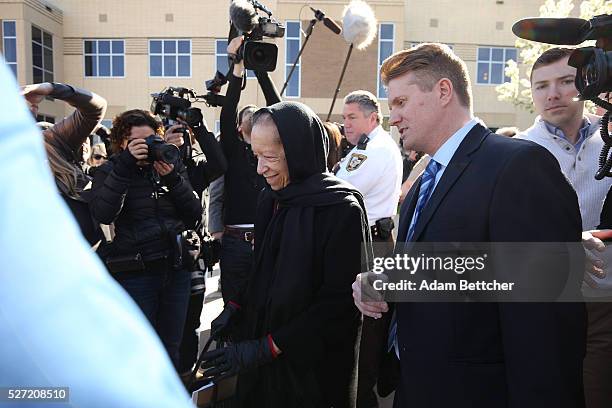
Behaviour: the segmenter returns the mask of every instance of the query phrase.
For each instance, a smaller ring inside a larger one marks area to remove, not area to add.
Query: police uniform
[[[393,240],[391,234],[393,228],[392,219],[396,213],[401,190],[403,166],[400,150],[389,134],[380,125],[367,135],[362,135],[358,144],[338,164],[336,175],[356,187],[363,195],[374,244],[374,257],[390,256],[393,250]],[[386,335],[391,313],[385,313],[381,319],[376,320],[368,317],[364,317],[361,330],[359,348],[357,399],[357,408],[372,408],[378,406],[378,399],[374,390],[379,377],[379,369],[384,352]]]
[[[382,127],[378,126],[366,137],[362,137],[359,143],[339,163],[336,175],[356,187],[364,197],[369,224],[373,231],[373,237],[375,241],[389,241],[385,235],[381,240],[377,226],[377,221],[383,221],[389,218],[393,218],[397,211],[397,207],[401,191],[403,165],[401,155],[398,147],[391,137]]]

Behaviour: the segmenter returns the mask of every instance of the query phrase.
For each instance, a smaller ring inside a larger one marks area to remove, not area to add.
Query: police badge
[[[347,171],[353,171],[360,167],[363,162],[367,159],[367,156],[363,154],[357,153],[353,153],[350,158],[346,168]]]

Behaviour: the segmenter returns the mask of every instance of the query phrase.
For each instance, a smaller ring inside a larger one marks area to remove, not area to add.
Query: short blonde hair
[[[383,84],[388,85],[389,81],[411,71],[419,79],[417,84],[422,91],[431,91],[433,87],[440,79],[445,78],[450,80],[462,106],[472,109],[472,101],[471,85],[467,68],[464,61],[455,55],[447,45],[436,43],[424,43],[409,49],[394,53],[383,62],[380,73]]]

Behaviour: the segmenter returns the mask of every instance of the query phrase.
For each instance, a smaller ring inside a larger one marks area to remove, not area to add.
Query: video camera
[[[164,119],[169,119],[173,121],[180,119],[186,122],[189,126],[193,127],[202,122],[203,118],[202,112],[199,108],[191,107],[191,102],[190,97],[195,100],[197,97],[194,91],[186,88],[178,87],[168,87],[160,92],[151,94],[153,98],[150,110],[153,114],[158,115]]]
[[[612,158],[608,154],[612,146],[612,139],[608,131],[608,126],[612,104],[600,98],[600,94],[612,92],[612,15],[598,15],[588,21],[580,18],[530,18],[521,20],[514,24],[512,28],[513,33],[521,38],[534,41],[559,45],[578,45],[587,40],[596,40],[595,47],[584,47],[575,49],[569,58],[568,64],[577,69],[575,84],[581,100],[590,100],[606,110],[601,122],[601,133],[604,144],[599,161],[600,168],[595,176],[597,180],[612,176]]]
[[[230,9],[230,17],[232,25],[230,31],[228,42],[239,35],[244,35],[245,39],[243,46],[239,50],[236,56],[231,57],[235,63],[244,60],[245,68],[257,71],[274,71],[276,67],[278,52],[278,47],[274,44],[261,41],[264,37],[275,38],[282,38],[285,34],[285,27],[280,23],[272,18],[272,12],[255,0],[233,0]],[[264,12],[267,16],[262,16],[258,14],[259,11]]]

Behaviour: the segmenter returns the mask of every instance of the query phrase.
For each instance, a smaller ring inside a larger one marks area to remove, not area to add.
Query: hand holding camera
[[[167,143],[175,145],[177,147],[181,147],[184,143],[184,134],[188,131],[185,125],[181,124],[171,125],[166,131],[165,134],[165,139]]]
[[[136,159],[139,166],[143,166],[147,164],[145,162],[148,157],[148,147],[145,139],[137,138],[129,142],[127,147],[130,154]]]
[[[159,175],[163,177],[168,175],[174,170],[174,166],[173,164],[169,164],[162,161],[155,161],[153,164],[154,169],[158,172]]]

